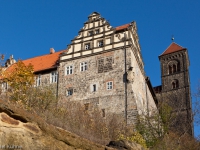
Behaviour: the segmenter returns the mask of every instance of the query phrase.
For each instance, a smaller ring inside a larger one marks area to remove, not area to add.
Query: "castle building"
[[[42,86],[49,85],[55,88],[59,100],[59,104],[64,106],[64,104],[70,101],[74,101],[82,103],[87,111],[97,106],[102,112],[102,116],[106,117],[107,113],[115,113],[124,117],[128,124],[135,124],[138,115],[141,115],[151,111],[157,109],[156,105],[158,102],[150,81],[146,75],[144,69],[144,65],[141,52],[137,30],[136,22],[132,22],[118,27],[112,27],[106,19],[102,18],[100,14],[96,12],[94,12],[88,16],[88,20],[84,24],[83,28],[78,32],[78,36],[74,38],[65,50],[57,52],[50,48],[50,54],[49,54],[28,59],[23,61],[27,66],[30,62],[33,65],[36,78],[35,86]],[[162,78],[163,84],[161,93],[157,93],[158,96],[170,91],[169,79],[173,79],[173,85],[176,90],[179,85],[181,91],[185,90],[189,93],[185,95],[185,98],[190,97],[189,84],[187,71],[189,64],[185,64],[188,59],[184,48],[180,51],[172,52],[168,50],[159,57],[162,64]],[[172,66],[172,72],[166,74],[167,62],[172,59],[172,53],[174,58],[174,62],[179,73],[175,73]],[[177,78],[177,75],[181,75],[182,79]],[[190,104],[188,101],[187,108],[189,109]],[[175,62],[175,57],[180,61]],[[170,54],[171,59],[167,58]],[[176,56],[175,53],[179,53]],[[178,68],[178,62],[180,67]]]
[[[161,75],[162,85],[160,86],[154,87],[158,101],[160,104],[164,102],[168,104],[172,109],[171,123],[170,125],[172,130],[176,129],[175,130],[180,132],[181,133],[188,133],[193,136],[193,128],[191,100],[190,84],[189,75],[189,59],[187,49],[173,42],[159,57],[161,69]]]

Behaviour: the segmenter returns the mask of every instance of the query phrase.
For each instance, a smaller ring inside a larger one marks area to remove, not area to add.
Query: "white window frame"
[[[50,83],[57,83],[57,79],[59,79],[57,77],[58,75],[57,71],[52,71],[50,75]]]
[[[67,66],[66,65],[65,71],[65,75],[68,75],[73,74],[73,66],[71,65]]]
[[[36,78],[36,86],[41,86],[41,75],[37,75]]]
[[[108,81],[106,84],[106,89],[108,90],[112,90],[113,88],[113,81]]]
[[[103,47],[104,45],[104,41],[103,40],[99,40],[98,43],[98,47]]]
[[[80,65],[80,69],[81,73],[82,71],[86,71],[88,69],[87,62],[81,62]]]
[[[91,44],[89,43],[85,43],[85,50],[89,50],[91,48]]]
[[[72,96],[73,94],[73,89],[68,89],[66,92],[66,96]]]

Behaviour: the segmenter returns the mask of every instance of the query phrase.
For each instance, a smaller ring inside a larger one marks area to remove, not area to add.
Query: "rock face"
[[[145,150],[142,146],[133,142],[131,142],[123,140],[118,140],[120,141],[112,141],[106,146],[114,148],[118,150]]]
[[[110,150],[113,148],[106,148],[106,146],[99,145],[88,140],[82,138],[74,134],[68,132],[62,129],[54,127],[50,125],[40,125],[40,126],[35,123],[30,122],[25,119],[22,117],[15,115],[12,114],[1,109],[0,118],[0,149],[13,149],[34,150],[38,150],[42,149],[49,150],[72,150],[77,149],[82,150],[80,149],[97,150],[103,150],[107,149]]]

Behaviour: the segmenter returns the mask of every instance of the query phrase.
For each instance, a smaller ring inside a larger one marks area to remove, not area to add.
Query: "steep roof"
[[[129,24],[124,24],[126,25],[119,26],[115,28],[116,30],[117,31],[125,29],[129,27],[131,25]]]
[[[65,51],[64,50],[50,54],[45,55],[32,58],[25,60],[23,60],[23,62],[25,65],[32,64],[34,68],[34,72],[36,72],[49,69],[57,67],[56,66],[56,64],[59,59],[59,55],[63,52]]]
[[[41,71],[49,69],[56,68],[56,64],[59,59],[59,55],[66,50],[61,50],[63,51],[55,52],[53,53],[40,56],[39,56],[32,58],[21,61],[26,65],[32,64],[34,69],[34,73],[35,72]],[[7,69],[9,71],[11,71],[13,69],[15,64],[14,64]]]
[[[176,43],[175,42],[171,43],[171,45],[159,56],[161,56],[175,52],[180,51],[185,49],[187,48],[184,48]]]

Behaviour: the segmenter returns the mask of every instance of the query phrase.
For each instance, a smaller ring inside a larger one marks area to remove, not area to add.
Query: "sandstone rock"
[[[121,140],[117,141],[110,141],[110,143],[106,146],[114,148],[118,150],[144,150],[146,149],[141,146],[141,145],[134,143],[136,142],[132,142],[124,140]]]

